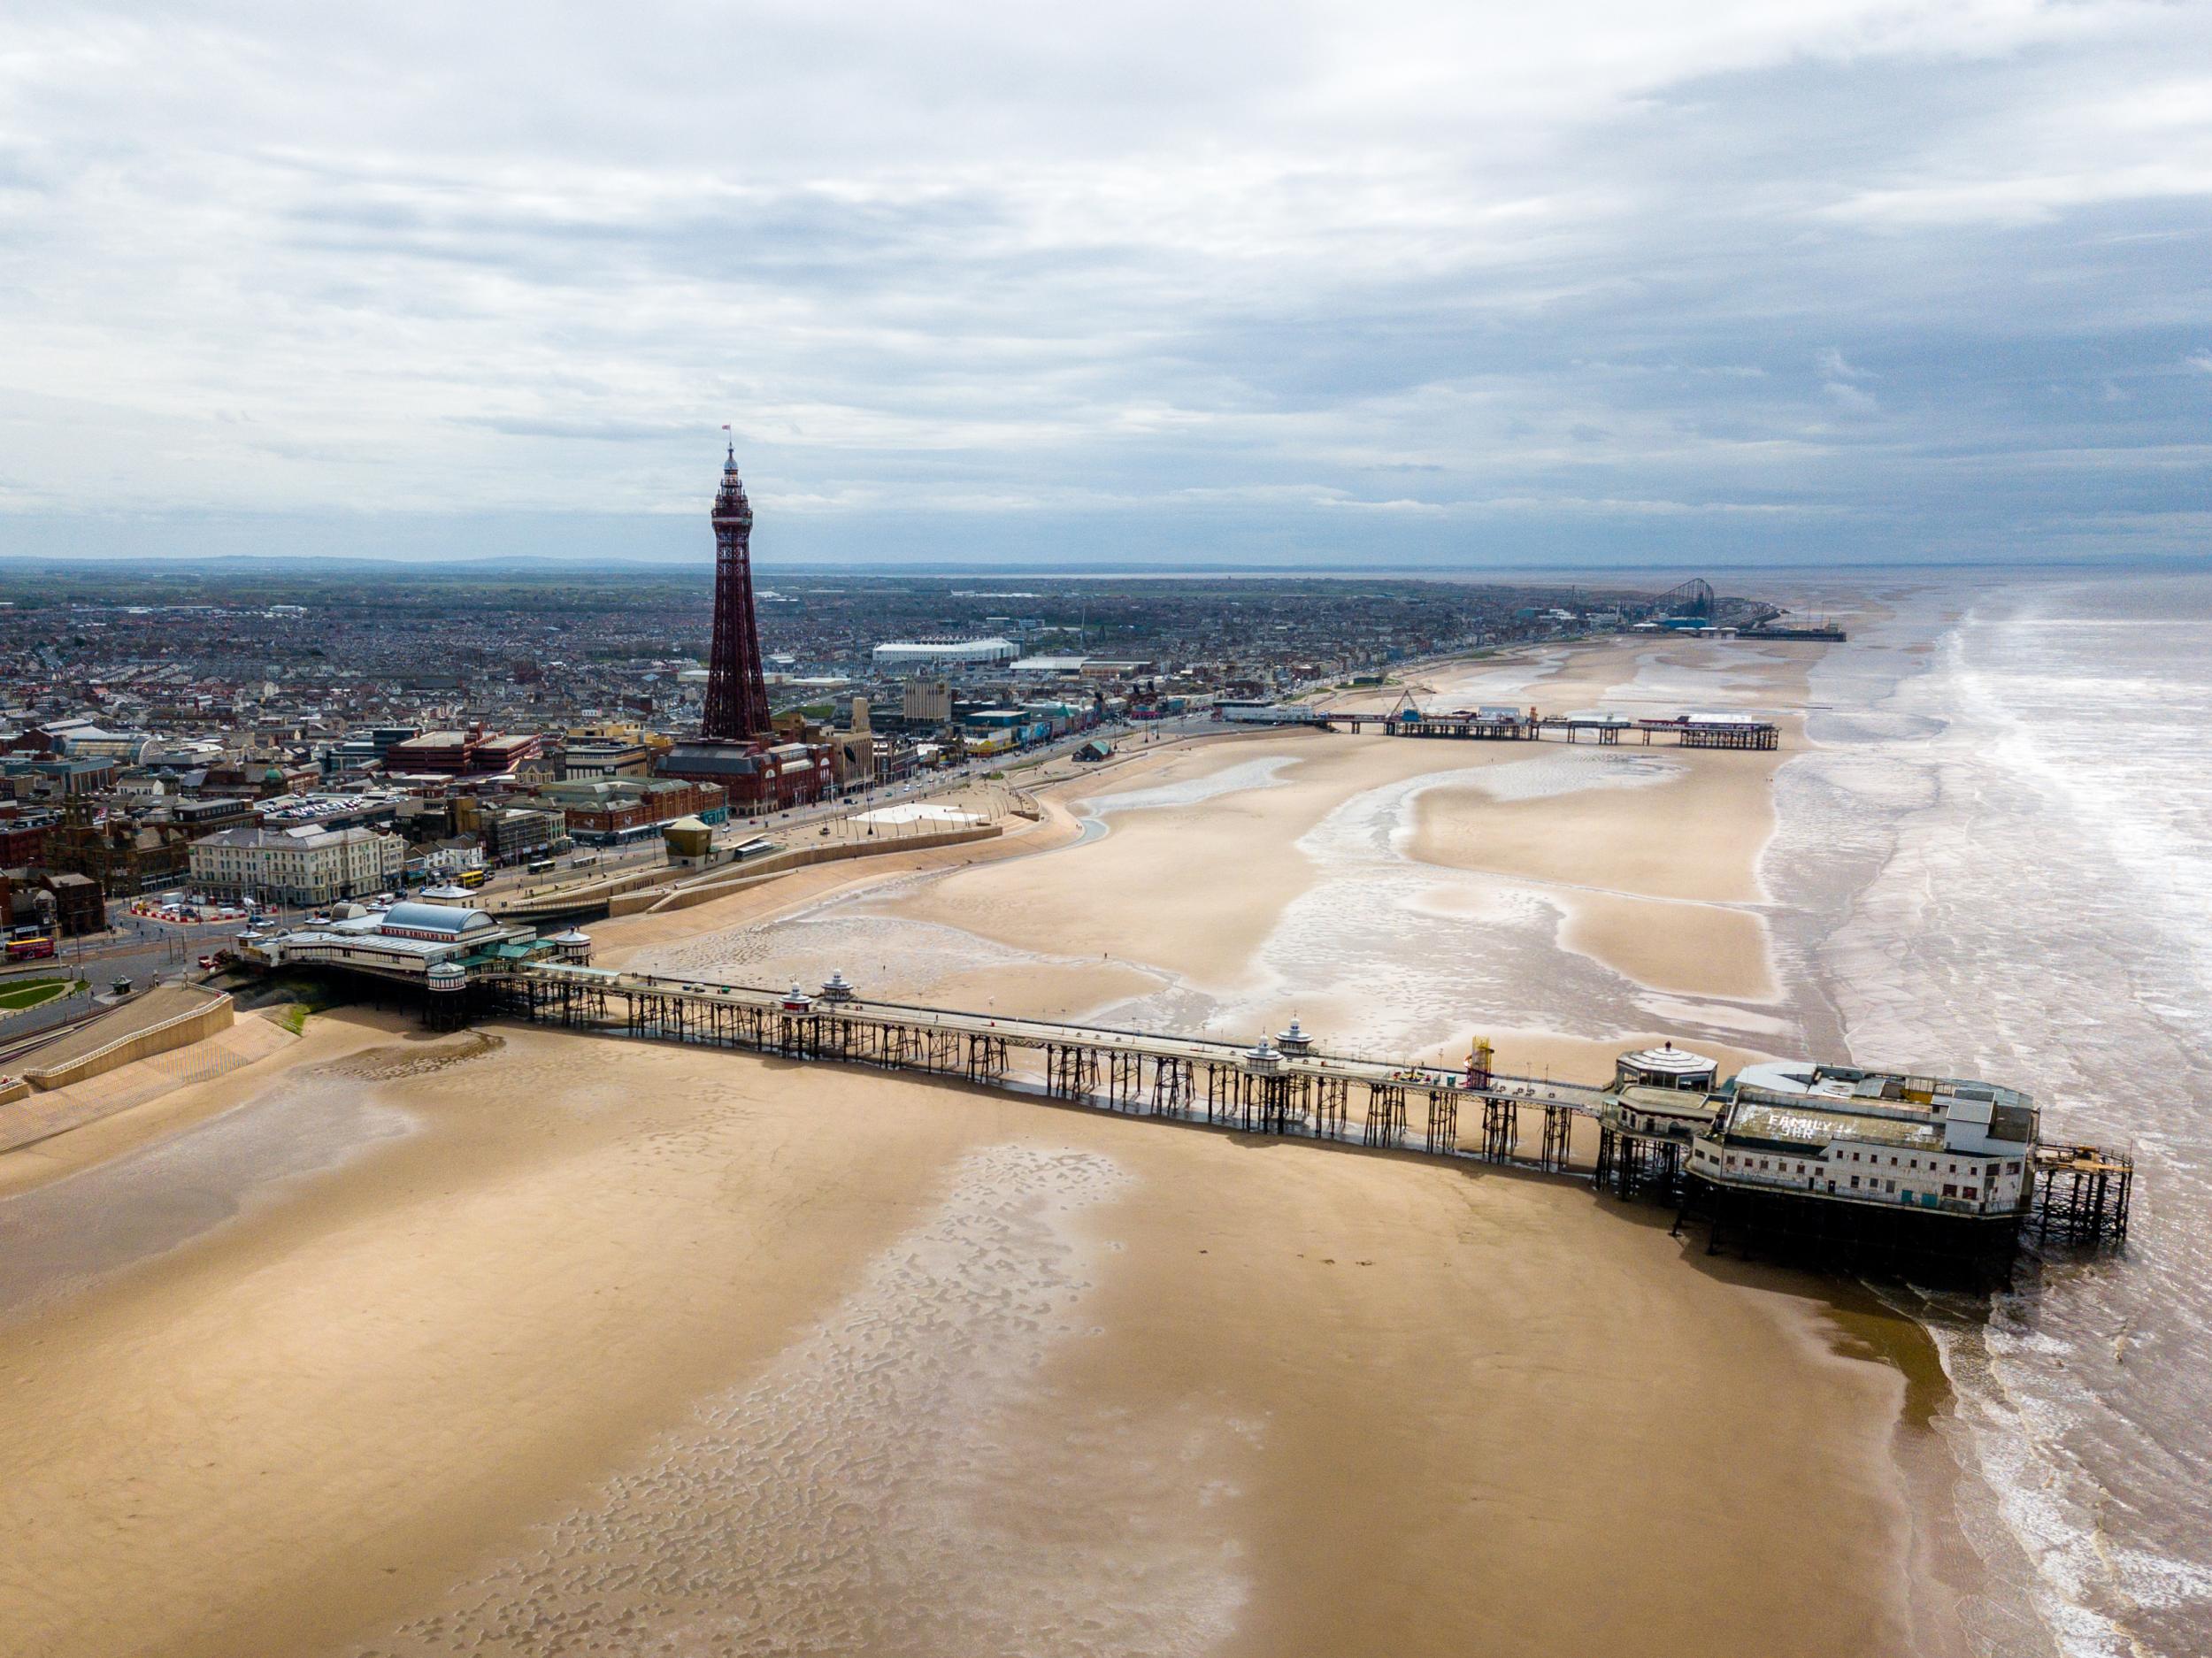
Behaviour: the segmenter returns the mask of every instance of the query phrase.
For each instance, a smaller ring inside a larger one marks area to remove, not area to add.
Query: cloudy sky
[[[2212,6],[2120,0],[1689,0],[1403,3],[700,4],[13,4],[0,9],[0,551],[707,557],[706,509],[729,421],[759,510],[763,560],[1632,564],[2159,557],[2212,550]]]

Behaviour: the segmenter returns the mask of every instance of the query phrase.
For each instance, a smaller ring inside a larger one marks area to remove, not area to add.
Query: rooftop
[[[496,925],[490,916],[483,910],[450,905],[407,902],[394,905],[382,917],[375,930],[381,933],[401,929],[457,936],[463,933]]]
[[[275,829],[247,825],[218,831],[199,840],[197,845],[249,848],[317,848],[334,845],[350,844],[381,837],[379,831],[359,826],[333,828],[310,825]]]
[[[1712,1058],[1669,1045],[1640,1050],[1624,1055],[1622,1063],[1640,1071],[1675,1075],[1690,1075],[1715,1072],[1717,1065]]]
[[[1739,1104],[1728,1118],[1729,1137],[1819,1148],[1841,1136],[1908,1149],[1939,1152],[1946,1144],[1940,1121],[1932,1117],[1920,1121],[1859,1116],[1812,1107],[1793,1107],[1760,1103]]]
[[[1711,1118],[1719,1103],[1715,1096],[1702,1090],[1640,1085],[1633,1085],[1617,1090],[1617,1096],[1624,1109],[1656,1116],[1671,1116],[1704,1120]]]
[[[2034,1142],[2039,1122],[2032,1097],[2016,1089],[1979,1081],[1784,1061],[1746,1066],[1723,1091],[1732,1103],[1724,1121],[1727,1136],[1793,1144],[1823,1145],[1835,1139],[1866,1140],[1906,1149],[1993,1149]]]
[[[1773,1061],[1745,1066],[1731,1084],[1741,1098],[1747,1089],[1767,1095],[1803,1096],[1813,1101],[1847,1103],[1858,1109],[1928,1110],[1954,1101],[2018,1108],[2032,1107],[2032,1097],[2018,1090],[1990,1083],[1916,1073],[1885,1071],[1799,1061]]]

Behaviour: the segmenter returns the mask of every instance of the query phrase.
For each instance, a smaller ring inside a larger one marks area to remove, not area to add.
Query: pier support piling
[[[1449,1154],[1456,1151],[1458,1145],[1458,1094],[1455,1089],[1429,1089],[1427,1105],[1427,1148],[1433,1153]]]
[[[1483,1101],[1483,1127],[1482,1156],[1494,1162],[1510,1161],[1517,1147],[1517,1102],[1509,1098],[1489,1096]]]

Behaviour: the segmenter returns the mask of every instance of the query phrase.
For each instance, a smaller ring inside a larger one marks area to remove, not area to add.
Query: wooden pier
[[[796,1061],[854,1064],[932,1076],[1123,1115],[1166,1118],[1236,1132],[1298,1138],[1583,1178],[1601,1195],[1676,1209],[1676,1230],[1693,1218],[1707,1224],[1709,1254],[1726,1241],[1747,1253],[1801,1255],[1836,1270],[1916,1277],[1950,1266],[1975,1285],[2008,1283],[2022,1236],[2036,1237],[2047,1251],[2102,1251],[2125,1247],[2133,1169],[2125,1153],[2078,1145],[2035,1145],[2031,1181],[2016,1207],[1983,1215],[1962,1234],[1956,1209],[1824,1201],[1809,1191],[1736,1189],[1691,1171],[1695,1113],[1653,1112],[1647,1099],[1625,1107],[1621,1088],[1494,1073],[1486,1042],[1459,1069],[1324,1052],[1298,1025],[1249,1047],[1204,1038],[993,1015],[864,999],[837,974],[816,994],[620,971],[571,962],[514,960],[444,975],[434,984],[390,970],[314,963],[385,986],[408,982],[432,1029],[454,1030],[475,1016],[510,1017],[578,1032],[719,1047]],[[1575,1164],[1578,1125],[1587,1119],[1595,1158]]]
[[[1642,747],[1662,742],[1689,748],[1772,751],[1779,748],[1779,727],[1770,721],[1728,717],[1651,718],[1595,715],[1545,716],[1532,712],[1507,717],[1479,713],[1331,714],[1319,712],[1296,724],[1345,730],[1356,734],[1371,730],[1393,737],[1455,741],[1557,741],[1617,745],[1632,739]]]
[[[1014,1017],[863,999],[837,975],[815,994],[624,972],[578,964],[523,962],[471,979],[470,1010],[581,1031],[726,1048],[801,1061],[841,1063],[941,1077],[1117,1113],[1179,1120],[1240,1132],[1302,1138],[1587,1177],[1594,1190],[1619,1200],[1677,1207],[1678,1225],[1694,1214],[1710,1224],[1710,1248],[1727,1233],[1744,1242],[1805,1243],[1859,1270],[1955,1258],[1991,1281],[2006,1281],[2023,1232],[2055,1248],[2110,1249],[2125,1244],[2133,1166],[2124,1154],[2080,1146],[2038,1146],[2030,1197],[1986,1228],[1987,1240],[1962,1253],[1939,1217],[1890,1207],[1791,1201],[1792,1194],[1706,1191],[1688,1174],[1689,1126],[1621,1110],[1616,1093],[1603,1087],[1494,1073],[1483,1043],[1463,1070],[1325,1053],[1298,1025],[1249,1047],[1203,1038]],[[1577,1123],[1594,1128],[1594,1161],[1573,1165]]]
[[[2043,1144],[2036,1147],[2032,1163],[2034,1183],[2031,1226],[2047,1241],[2090,1249],[2117,1247],[2125,1243],[2131,1207],[2133,1170],[2131,1156],[2084,1145]]]
[[[945,1077],[1125,1114],[1175,1118],[1244,1132],[1293,1136],[1568,1171],[1576,1117],[1597,1118],[1602,1091],[1579,1085],[1324,1054],[1296,1027],[1246,1048],[1231,1042],[863,1000],[835,979],[819,994],[620,972],[575,965],[523,963],[475,978],[470,993],[478,1011],[570,1029],[728,1048],[801,1060],[841,1063]]]

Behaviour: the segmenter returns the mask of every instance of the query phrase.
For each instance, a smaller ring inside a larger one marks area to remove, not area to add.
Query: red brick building
[[[516,764],[541,752],[541,739],[536,735],[503,735],[485,733],[480,725],[465,730],[428,732],[391,745],[385,752],[384,764],[391,772],[454,776],[491,775],[511,771]]]
[[[833,758],[828,746],[797,741],[771,744],[738,741],[677,742],[655,763],[659,776],[716,784],[726,793],[732,811],[749,816],[815,802],[832,792]]]
[[[0,868],[39,864],[44,861],[48,838],[57,821],[50,815],[39,819],[27,821],[20,818],[0,820]]]
[[[713,824],[727,817],[727,795],[717,784],[675,779],[611,778],[547,784],[536,794],[517,803],[560,814],[571,836],[588,841],[601,841],[690,816],[698,816]]]

